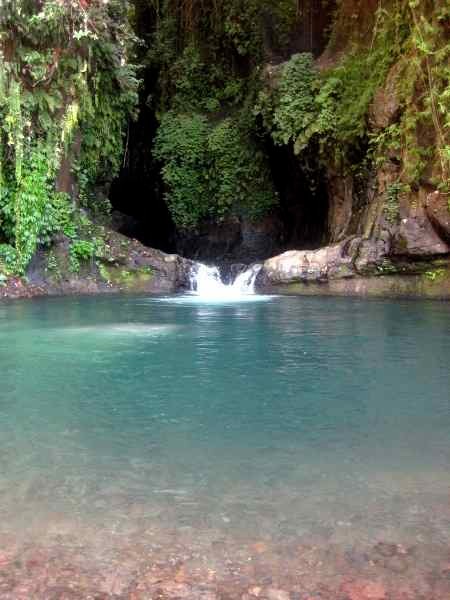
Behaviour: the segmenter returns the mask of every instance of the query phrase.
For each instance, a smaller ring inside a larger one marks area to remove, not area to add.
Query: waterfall
[[[218,268],[214,266],[209,266],[199,263],[192,269],[190,277],[191,291],[198,296],[203,298],[220,300],[227,299],[231,299],[238,300],[250,295],[254,295],[254,287],[256,278],[261,268],[260,264],[253,265],[237,275],[233,282],[227,285],[221,281],[220,272]]]

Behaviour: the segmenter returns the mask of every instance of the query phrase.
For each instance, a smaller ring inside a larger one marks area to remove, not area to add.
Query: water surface
[[[382,576],[411,578],[411,572],[438,572],[450,549],[450,306],[444,303],[285,297],[266,298],[265,302],[205,303],[184,298],[104,297],[22,301],[0,305],[0,363],[3,369],[0,396],[0,539],[18,555],[35,545],[63,553],[78,549],[79,560],[97,561],[99,570],[110,568],[120,552],[139,543],[143,554],[158,551],[168,565],[171,557],[225,576],[227,559],[242,565],[263,560],[265,573],[285,552],[284,569],[298,548],[313,547],[322,553],[333,546],[347,553],[394,545],[405,557],[413,547],[416,558]],[[273,585],[283,586],[291,574],[280,575],[278,564]],[[339,573],[335,557],[329,569]],[[258,583],[257,567],[250,577]]]

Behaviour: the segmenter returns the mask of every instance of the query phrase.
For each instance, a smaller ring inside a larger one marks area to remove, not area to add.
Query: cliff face
[[[448,131],[450,82],[444,66],[449,54],[449,10],[421,2],[421,11],[409,1],[397,15],[394,3],[386,3],[386,12],[381,12],[379,2],[344,0],[339,6],[328,46],[315,63],[323,77],[340,78],[340,83],[359,86],[360,95],[369,94],[363,115],[363,127],[348,147],[346,139],[335,138],[336,144],[353,159],[354,163],[321,156],[328,201],[327,232],[328,245],[320,251],[289,252],[266,262],[260,285],[291,285],[290,289],[303,292],[364,293],[422,294],[448,297],[449,292],[450,220],[449,185],[449,138]],[[364,81],[355,81],[346,76],[358,61],[371,61],[374,54],[378,63],[384,62],[378,81],[368,83],[364,90]],[[351,91],[342,93],[335,106],[342,123],[342,101],[348,101]],[[390,55],[387,42],[400,44]],[[389,34],[389,19],[398,20]],[[376,39],[384,26],[387,36]]]

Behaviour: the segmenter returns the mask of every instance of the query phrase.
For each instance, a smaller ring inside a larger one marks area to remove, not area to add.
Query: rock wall
[[[439,167],[437,155],[429,159],[421,177],[409,185],[400,185],[405,179],[407,155],[411,148],[387,149],[385,159],[368,168],[365,177],[355,176],[347,169],[340,169],[331,163],[325,171],[328,199],[328,245],[315,251],[288,251],[266,261],[257,283],[262,288],[274,287],[300,293],[388,294],[403,295],[429,295],[433,297],[450,297],[450,206],[449,195],[438,189]],[[356,45],[361,51],[371,43],[379,3],[374,0],[343,0],[339,6],[329,45],[315,63],[322,71],[336,66]],[[401,56],[390,68],[383,84],[374,94],[367,116],[367,137],[379,136],[397,126],[405,108],[398,91],[404,74],[406,56]],[[432,145],[435,133],[431,125],[413,134],[425,137]],[[420,89],[416,89],[412,101],[417,111],[421,110]]]
[[[50,249],[40,249],[30,264],[25,278],[13,277],[0,282],[0,298],[16,298],[49,295],[91,294],[106,293],[147,293],[151,294],[172,293],[189,288],[189,278],[192,262],[175,254],[167,254],[161,251],[146,247],[136,240],[124,236],[97,224],[93,233],[97,239],[103,241],[102,250],[98,252],[90,259],[82,262],[76,272],[71,268],[70,257],[70,239],[62,235],[55,241]]]

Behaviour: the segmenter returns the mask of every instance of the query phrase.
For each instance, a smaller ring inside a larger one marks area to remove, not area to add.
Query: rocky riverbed
[[[310,539],[292,539],[288,543],[278,544],[266,539],[229,540],[225,538],[215,542],[208,548],[194,539],[188,544],[185,532],[174,530],[165,532],[167,539],[154,538],[149,531],[143,531],[119,544],[112,534],[109,544],[106,538],[94,538],[87,543],[63,533],[56,535],[51,545],[27,542],[19,546],[14,538],[2,538],[0,556],[0,597],[4,600],[151,600],[181,599],[198,600],[360,600],[445,600],[450,598],[450,548],[417,544],[412,546],[380,540],[345,546],[331,543],[319,535]]]

